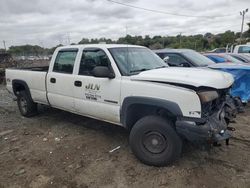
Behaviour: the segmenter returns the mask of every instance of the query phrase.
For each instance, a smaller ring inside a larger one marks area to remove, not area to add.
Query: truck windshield
[[[190,50],[188,51],[183,52],[184,56],[191,60],[194,63],[198,66],[201,67],[205,67],[211,65],[215,64],[214,63],[213,61],[203,55],[200,54],[200,53]]]
[[[139,74],[140,72],[154,69],[167,67],[167,66],[162,59],[158,57],[155,53],[146,48],[132,47],[120,47],[116,48],[110,48],[109,50],[115,61],[122,75],[130,75]]]

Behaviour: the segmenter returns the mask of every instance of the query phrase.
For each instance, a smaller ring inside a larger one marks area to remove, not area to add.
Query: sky
[[[106,0],[0,0],[0,48],[3,48],[3,40],[6,41],[6,46],[30,44],[37,45],[44,47],[52,47],[61,43],[65,45],[72,43],[77,43],[83,38],[102,38],[100,37],[110,38],[115,40],[128,34],[133,35],[150,35],[175,36],[182,33],[182,35],[203,34],[210,32],[215,34],[229,30],[239,32],[241,27],[241,20],[240,11],[250,7],[250,0],[209,0],[205,1],[199,0],[173,0],[169,1],[163,0],[113,0],[120,3],[153,10],[160,11],[161,13],[147,11],[129,7]],[[246,23],[250,21],[250,12],[246,13],[244,30],[248,29]],[[176,14],[171,15],[167,13]]]

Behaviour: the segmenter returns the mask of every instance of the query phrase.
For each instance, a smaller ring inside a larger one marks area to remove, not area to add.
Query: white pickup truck
[[[250,43],[248,43],[244,45],[236,45],[232,51],[234,53],[244,53],[249,54],[250,52]]]
[[[156,55],[150,50],[142,46],[98,44],[94,45],[79,45],[60,47],[56,49],[50,63],[49,67],[39,67],[23,69],[6,69],[6,76],[7,89],[17,97],[17,102],[20,112],[24,116],[29,117],[37,113],[37,104],[43,104],[78,114],[113,123],[127,128],[130,132],[129,140],[133,153],[143,162],[150,165],[161,166],[169,164],[179,157],[182,149],[182,143],[184,139],[197,143],[211,143],[229,139],[231,135],[228,125],[228,121],[233,114],[228,103],[228,92],[234,81],[230,74],[211,70],[191,68],[170,68]]]

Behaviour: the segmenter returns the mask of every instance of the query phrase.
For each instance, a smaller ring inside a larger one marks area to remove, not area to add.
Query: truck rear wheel
[[[146,164],[156,166],[165,166],[170,164],[179,158],[181,153],[182,145],[182,141],[177,134],[173,127],[173,123],[161,117],[155,116],[147,116],[137,121],[133,127],[130,134],[129,140],[132,151],[139,160]]]
[[[37,104],[33,102],[33,101],[27,93],[28,92],[23,91],[19,91],[21,92],[17,95],[17,102],[19,110],[22,116],[29,117],[33,116],[37,114]]]

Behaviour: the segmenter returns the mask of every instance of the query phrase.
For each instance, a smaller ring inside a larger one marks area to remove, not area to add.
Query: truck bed
[[[46,85],[46,79],[48,70],[48,66],[46,67],[36,67],[18,68],[14,68],[6,69],[6,86],[8,90],[12,93],[13,93],[12,84],[15,82],[24,82],[28,87],[30,91],[31,96],[33,100],[33,101],[38,102],[44,104],[48,104],[47,98]]]

